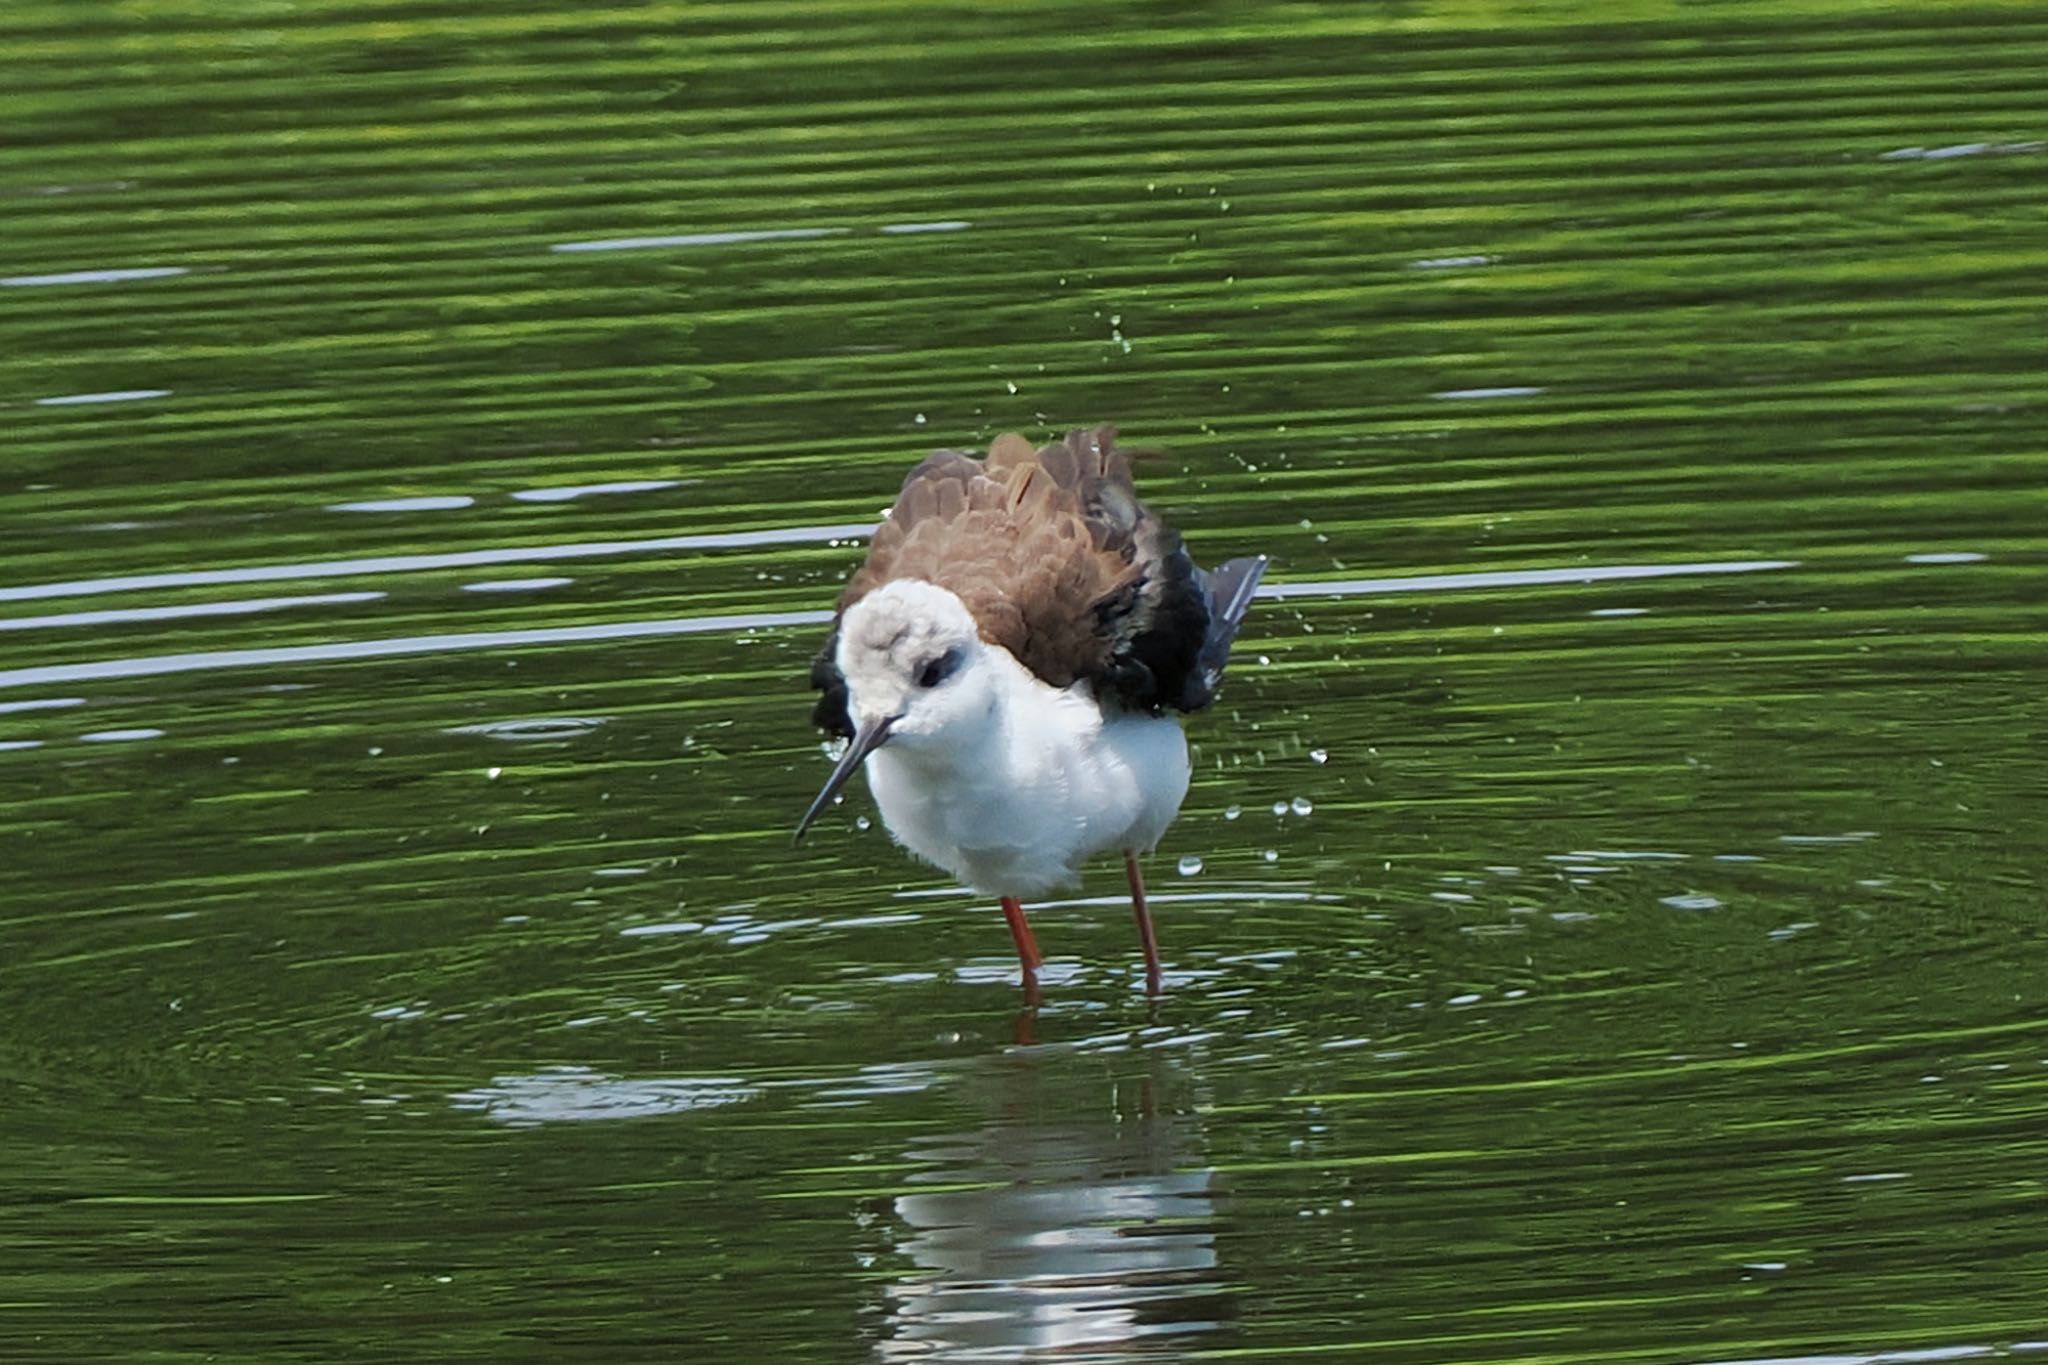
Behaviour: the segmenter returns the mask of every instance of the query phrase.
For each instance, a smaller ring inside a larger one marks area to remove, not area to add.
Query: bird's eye
[[[961,661],[960,650],[954,649],[925,662],[916,681],[921,688],[930,689],[945,681],[958,667]]]

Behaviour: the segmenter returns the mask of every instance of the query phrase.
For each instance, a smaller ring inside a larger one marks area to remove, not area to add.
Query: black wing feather
[[[1171,552],[1157,559],[1155,572],[1119,601],[1109,604],[1109,625],[1118,643],[1104,684],[1125,709],[1198,711],[1212,703],[1234,639],[1269,559],[1262,555],[1232,560],[1208,574],[1195,567],[1172,532],[1160,529],[1173,539]]]
[[[837,622],[812,662],[810,672],[810,686],[821,694],[814,707],[812,719],[816,726],[831,736],[850,740],[854,735],[854,728],[850,718],[846,682],[836,662],[836,649],[839,635]]]
[[[1182,709],[1192,710],[1208,704],[1219,684],[1234,640],[1270,559],[1264,554],[1228,560],[1207,575],[1209,621],[1198,658],[1198,677],[1189,679],[1191,704],[1183,704]],[[1198,698],[1192,689],[1197,682],[1201,686]]]

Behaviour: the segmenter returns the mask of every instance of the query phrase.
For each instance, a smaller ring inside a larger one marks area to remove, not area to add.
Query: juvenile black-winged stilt
[[[1020,899],[1079,880],[1081,863],[1112,848],[1123,853],[1151,993],[1160,990],[1161,968],[1137,858],[1154,847],[1177,813],[1191,778],[1185,738],[1173,711],[1195,711],[1209,704],[1268,557],[1239,557],[1206,574],[1194,566],[1176,533],[1137,500],[1126,455],[1112,447],[1114,428],[1103,425],[1037,450],[1015,433],[997,437],[983,461],[956,450],[936,450],[912,470],[840,600],[832,631],[812,666],[816,724],[849,744],[797,827],[798,838],[862,763],[883,822],[901,845],[1002,903],[1029,991],[1042,961]]]

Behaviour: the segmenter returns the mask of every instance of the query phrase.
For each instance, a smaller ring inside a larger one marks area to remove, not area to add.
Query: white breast
[[[869,786],[887,827],[902,845],[986,894],[1025,897],[1078,880],[1081,864],[1102,852],[1151,849],[1176,815],[1191,777],[1185,741],[1178,721],[1160,716],[1103,713],[1083,685],[1058,691],[1038,681],[998,649],[1006,671],[999,702],[982,742],[913,750],[884,744],[866,763]]]

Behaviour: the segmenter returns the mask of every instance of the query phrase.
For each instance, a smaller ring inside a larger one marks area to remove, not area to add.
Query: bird
[[[1078,883],[1084,862],[1114,849],[1123,858],[1151,996],[1163,989],[1160,959],[1138,859],[1155,847],[1181,807],[1191,777],[1186,741],[1177,715],[1209,705],[1269,556],[1236,557],[1205,573],[1194,565],[1178,534],[1139,499],[1113,425],[1077,429],[1040,449],[1014,431],[997,436],[981,459],[956,449],[934,450],[911,470],[837,602],[831,629],[813,662],[814,723],[846,747],[796,827],[797,840],[862,766],[887,831],[906,850],[999,901],[1018,953],[1024,987],[1034,1000],[1043,959],[1021,902],[1049,889]]]

